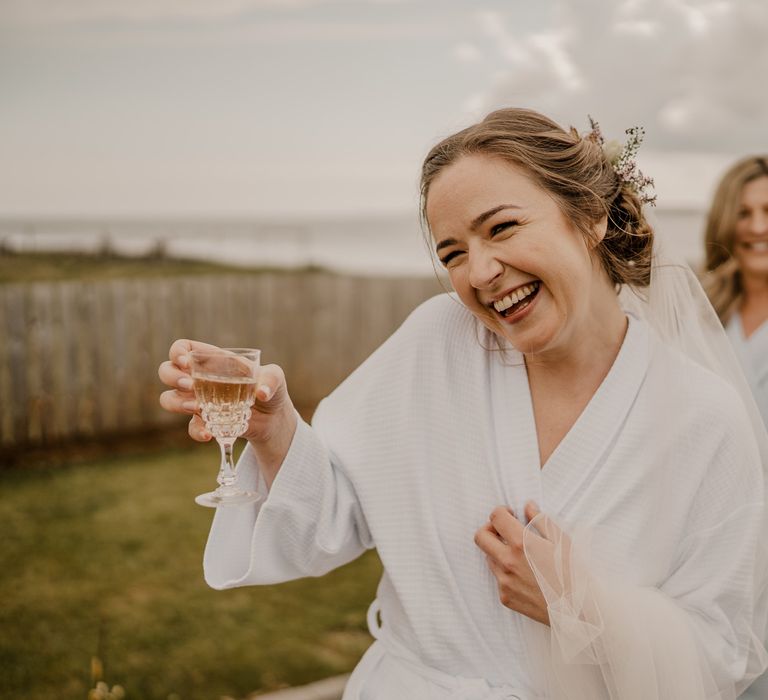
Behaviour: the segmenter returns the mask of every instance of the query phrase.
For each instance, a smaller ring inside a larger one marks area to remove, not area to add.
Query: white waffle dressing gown
[[[263,504],[218,508],[204,557],[205,579],[214,588],[267,584],[326,573],[375,546],[385,568],[368,621],[376,640],[354,671],[343,700],[479,700],[572,698],[637,700],[735,697],[753,643],[753,563],[763,509],[762,472],[755,442],[737,394],[720,379],[661,345],[644,323],[631,316],[627,334],[613,367],[572,429],[541,469],[527,376],[522,356],[510,348],[500,353],[490,332],[452,295],[439,295],[420,306],[394,335],[319,405],[311,427],[300,421],[291,448]],[[518,514],[531,498],[569,532],[590,531],[588,594],[603,601],[596,617],[574,576],[572,596],[549,598],[552,629],[501,605],[496,582],[472,537],[496,505],[508,505]],[[240,479],[256,488],[258,466],[247,448],[239,464]]]

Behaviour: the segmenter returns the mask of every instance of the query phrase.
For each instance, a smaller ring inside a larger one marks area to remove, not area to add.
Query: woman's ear
[[[607,231],[607,226],[608,218],[606,214],[592,226],[592,231],[593,235],[589,240],[591,248],[594,248],[601,243],[605,236]]]

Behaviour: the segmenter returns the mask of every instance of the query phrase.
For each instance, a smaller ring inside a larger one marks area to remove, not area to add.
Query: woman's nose
[[[469,251],[469,281],[472,286],[477,289],[484,289],[489,287],[503,273],[503,265],[499,259],[494,255],[492,251],[480,246]]]
[[[749,226],[750,233],[757,235],[763,235],[768,234],[768,211],[761,210],[754,213],[750,219]]]

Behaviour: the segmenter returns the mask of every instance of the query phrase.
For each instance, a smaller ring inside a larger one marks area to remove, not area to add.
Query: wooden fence
[[[166,358],[169,345],[176,338],[194,338],[225,346],[261,347],[263,362],[277,362],[285,369],[295,403],[313,405],[368,355],[423,300],[444,290],[436,279],[361,278],[330,273],[297,271],[148,279],[121,279],[103,282],[61,282],[0,285],[0,447],[46,446],[70,439],[138,431],[174,423],[174,417],[159,409],[158,396],[163,387],[157,377],[157,365]]]

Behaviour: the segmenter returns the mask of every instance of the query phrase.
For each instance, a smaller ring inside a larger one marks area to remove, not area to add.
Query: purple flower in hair
[[[645,134],[644,128],[638,126],[627,129],[628,140],[623,146],[617,141],[606,142],[597,121],[588,115],[591,129],[586,138],[600,146],[607,160],[613,169],[620,181],[631,187],[637,194],[642,204],[656,205],[656,194],[649,192],[648,189],[653,187],[654,183],[653,179],[643,174],[637,165],[636,156]]]

